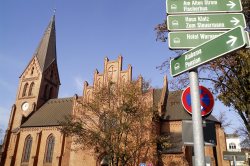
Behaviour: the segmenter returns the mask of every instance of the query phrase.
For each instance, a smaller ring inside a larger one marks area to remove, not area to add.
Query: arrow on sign
[[[223,30],[235,28],[235,27],[240,25],[244,28],[246,28],[246,23],[244,15],[241,13],[237,13],[217,14],[211,13],[213,14],[195,14],[171,15],[167,16],[167,26],[169,31],[191,30],[195,31],[200,30]]]
[[[209,62],[226,54],[246,46],[246,38],[244,30],[241,26],[239,26],[223,34],[198,46],[187,52],[173,59],[171,59],[170,63],[170,67],[171,75],[174,77],[204,64]]]
[[[230,40],[227,41],[226,44],[230,44],[231,43],[230,47],[231,45],[232,47],[237,40],[237,37],[233,36],[229,36]]]
[[[235,26],[241,21],[237,19],[238,18],[232,17],[234,19],[229,21],[232,23],[235,23],[232,25],[236,25]]]
[[[166,0],[166,10],[167,14],[172,15],[180,14],[195,13],[210,13],[214,12],[219,13],[237,12],[241,12],[242,10],[241,0]]]
[[[234,2],[230,1],[229,2],[228,4],[225,4],[231,8],[231,9],[235,7],[236,4]]]

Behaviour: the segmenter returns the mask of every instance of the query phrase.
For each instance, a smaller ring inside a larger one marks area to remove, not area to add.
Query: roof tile
[[[33,114],[29,117],[27,121],[24,122],[21,126],[21,128],[28,127],[37,127],[54,126],[58,126],[60,121],[62,121],[65,117],[66,116],[71,114],[73,107],[73,103],[72,98],[62,98],[58,99],[51,99],[47,102],[39,109]]]

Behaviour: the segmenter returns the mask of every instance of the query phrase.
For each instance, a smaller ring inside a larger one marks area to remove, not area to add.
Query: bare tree
[[[230,128],[232,124],[231,120],[228,120],[227,116],[226,118],[226,112],[224,111],[225,112],[220,111],[220,114],[216,117],[217,119],[221,124],[221,128],[225,131],[225,129]]]

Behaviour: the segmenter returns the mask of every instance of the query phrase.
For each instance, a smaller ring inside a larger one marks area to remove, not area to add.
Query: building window
[[[24,86],[23,90],[22,97],[26,96],[27,86],[28,88],[28,84],[27,82]]]
[[[234,143],[229,143],[229,149],[236,149],[236,144]]]
[[[34,87],[34,83],[33,81],[30,85],[28,95],[29,96],[33,95],[32,94],[32,92]]]
[[[32,139],[31,135],[28,135],[25,140],[24,149],[23,151],[22,162],[29,162],[30,155],[32,144]]]
[[[31,71],[31,75],[33,75],[34,71],[34,67],[32,67]]]
[[[45,160],[44,158],[45,163],[52,163],[53,153],[55,141],[55,138],[52,134],[48,137],[47,141],[45,155]]]

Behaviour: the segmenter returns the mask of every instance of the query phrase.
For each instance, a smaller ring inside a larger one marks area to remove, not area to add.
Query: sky
[[[175,55],[174,51],[169,50],[167,42],[156,41],[156,33],[154,29],[158,23],[162,23],[166,17],[165,0],[159,0],[69,0],[24,0],[20,1],[12,0],[1,0],[0,3],[0,99],[0,128],[5,130],[7,126],[11,107],[15,102],[19,78],[32,57],[47,26],[53,14],[54,7],[56,10],[56,26],[57,48],[57,58],[61,84],[59,93],[59,97],[70,97],[75,94],[82,95],[83,87],[83,82],[87,81],[92,85],[93,75],[96,68],[102,73],[104,65],[104,58],[107,57],[111,60],[117,59],[119,55],[123,55],[123,69],[127,69],[128,64],[131,64],[133,68],[133,78],[137,78],[140,73],[146,80],[150,80],[152,87],[159,88],[163,86],[163,78],[166,74],[169,79],[173,79],[169,74],[169,70],[165,67],[164,72],[157,69],[164,61]],[[229,109],[225,107],[217,100],[214,109],[215,115],[220,111],[225,111]],[[237,124],[239,124],[235,115],[231,110],[229,117]]]

